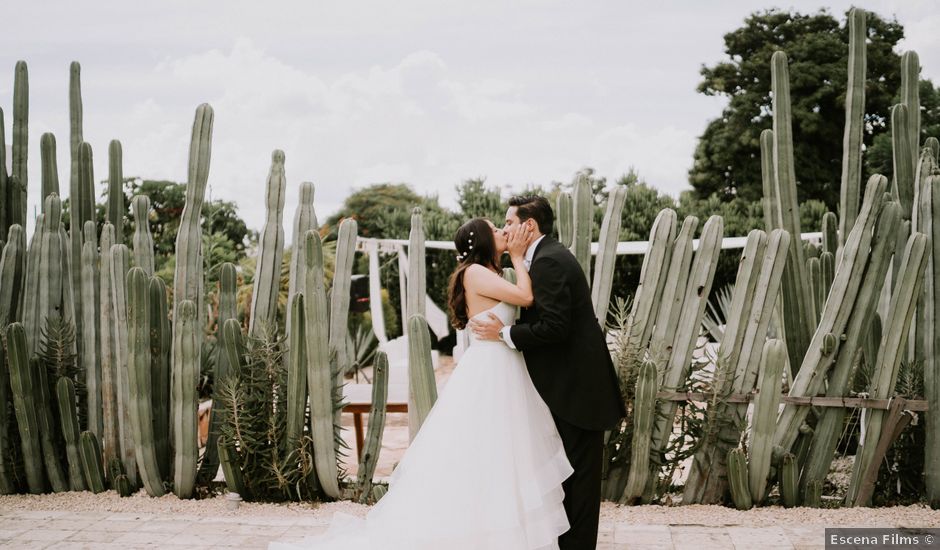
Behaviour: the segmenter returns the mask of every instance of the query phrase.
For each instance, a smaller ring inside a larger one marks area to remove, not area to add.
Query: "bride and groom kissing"
[[[325,535],[309,540],[306,547],[328,550],[379,549],[492,550],[539,549],[587,550],[596,548],[600,505],[604,431],[613,428],[626,413],[603,331],[596,320],[586,276],[571,251],[552,237],[554,214],[546,198],[534,195],[511,197],[502,229],[482,217],[466,221],[455,234],[458,264],[450,279],[449,302],[454,327],[469,330],[470,343],[420,430],[392,474],[388,492],[363,519],[337,514]],[[501,276],[500,260],[507,252],[517,276],[514,285]],[[295,548],[272,544],[271,548]]]

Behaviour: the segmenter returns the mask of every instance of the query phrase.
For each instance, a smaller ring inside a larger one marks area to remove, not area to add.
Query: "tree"
[[[703,79],[697,90],[706,95],[727,97],[730,101],[720,117],[710,122],[699,140],[689,181],[700,199],[716,193],[722,198],[738,197],[753,201],[762,196],[759,137],[762,130],[772,126],[770,83],[770,58],[776,50],[785,50],[789,59],[796,175],[799,182],[800,200],[819,199],[836,212],[839,201],[848,51],[848,27],[823,10],[811,15],[775,10],[752,13],[742,27],[724,35],[725,51],[729,59],[701,70]],[[869,12],[865,112],[865,145],[871,146],[874,139],[888,131],[889,110],[900,85],[900,59],[893,49],[903,35],[903,27],[895,20],[888,21]]]
[[[499,186],[489,188],[485,186],[485,178],[470,178],[455,187],[458,195],[457,202],[464,219],[468,220],[472,218],[481,217],[489,219],[498,225],[505,216],[506,209]]]

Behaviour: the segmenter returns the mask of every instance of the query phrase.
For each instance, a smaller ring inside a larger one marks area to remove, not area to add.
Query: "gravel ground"
[[[745,512],[719,506],[694,505],[673,507],[667,506],[618,506],[604,502],[601,512],[601,522],[628,525],[698,525],[717,526],[728,525],[760,527],[782,525],[807,526],[835,526],[839,525],[872,526],[940,527],[940,512],[920,505],[886,508],[852,508],[830,509],[764,507]],[[20,495],[0,496],[0,515],[5,511],[47,511],[102,512],[181,515],[193,517],[274,516],[282,517],[286,515],[322,518],[325,524],[337,511],[360,516],[365,515],[370,507],[348,502],[317,504],[271,504],[243,503],[235,510],[229,510],[227,501],[221,497],[198,500],[181,500],[172,495],[150,499],[143,490],[128,498],[121,498],[116,493],[109,491],[98,495],[85,492],[38,495]]]

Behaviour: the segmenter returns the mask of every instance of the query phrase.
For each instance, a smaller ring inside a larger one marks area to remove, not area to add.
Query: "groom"
[[[604,430],[611,429],[626,413],[615,372],[603,332],[596,319],[585,274],[573,254],[563,245],[551,237],[554,219],[552,208],[544,196],[514,196],[509,201],[505,231],[523,230],[533,236],[525,255],[525,263],[530,273],[534,297],[534,306],[522,310],[519,321],[514,326],[503,326],[501,320],[491,313],[488,318],[471,321],[471,328],[479,339],[501,340],[510,347],[522,351],[533,383],[551,411],[574,472],[563,484],[565,495],[564,505],[571,528],[558,538],[561,550],[593,550],[596,545],[600,509]]]

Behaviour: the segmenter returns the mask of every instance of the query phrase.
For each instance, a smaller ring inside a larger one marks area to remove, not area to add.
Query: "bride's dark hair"
[[[449,286],[448,303],[453,326],[458,329],[464,329],[468,320],[466,296],[463,280],[463,276],[466,269],[473,264],[479,264],[496,271],[500,270],[493,230],[485,218],[473,218],[462,225],[455,233],[454,242],[457,252],[458,263],[457,267],[450,277]]]

